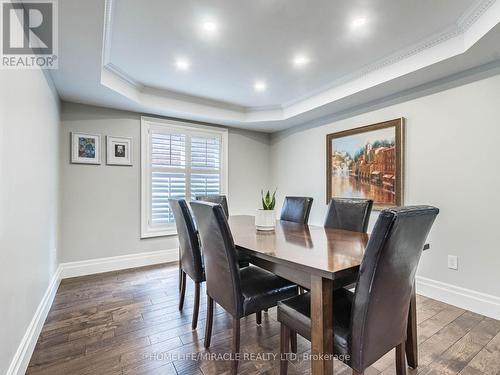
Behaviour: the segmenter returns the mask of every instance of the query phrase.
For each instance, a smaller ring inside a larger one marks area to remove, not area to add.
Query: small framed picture
[[[117,165],[132,166],[132,138],[124,137],[119,137],[107,136],[107,165]]]
[[[71,132],[71,163],[92,164],[101,164],[100,155],[100,135],[95,135],[79,133],[75,133]]]

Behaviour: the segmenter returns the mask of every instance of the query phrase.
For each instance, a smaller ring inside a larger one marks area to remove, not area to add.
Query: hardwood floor
[[[178,312],[178,269],[176,264],[168,264],[63,280],[38,341],[28,369],[27,374],[107,374],[223,374],[229,372],[229,363],[221,358],[231,350],[231,318],[216,305],[211,348],[206,352],[203,346],[206,304],[205,292],[203,286],[198,327],[195,331],[191,330],[194,286],[189,278],[183,312]],[[500,375],[500,322],[419,295],[417,303],[420,364],[418,370],[408,369],[408,374],[423,374]],[[262,313],[262,326],[256,326],[255,315],[241,320],[241,344],[242,358],[239,369],[239,374],[279,374],[279,359],[271,356],[278,353],[280,328],[277,322],[275,309],[270,309],[268,313]],[[309,351],[310,343],[298,337],[298,358],[290,361],[289,374],[309,374],[310,362],[304,358]],[[366,375],[395,375],[394,352],[388,354],[366,371]],[[335,362],[336,374],[349,375],[351,371],[340,362]],[[256,358],[247,358],[253,354]]]

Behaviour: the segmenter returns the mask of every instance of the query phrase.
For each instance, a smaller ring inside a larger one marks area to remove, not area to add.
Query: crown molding
[[[500,0],[477,0],[457,21],[453,26],[424,40],[377,61],[305,95],[279,105],[252,107],[240,106],[230,103],[148,86],[136,80],[111,61],[111,45],[115,4],[116,0],[105,0],[101,72],[101,84],[131,99],[149,106],[160,105],[164,107],[181,108],[176,115],[183,116],[184,111],[201,114],[200,118],[207,120],[245,123],[250,122],[283,121],[360,91],[389,80],[423,67],[414,62],[421,57],[429,65],[464,52],[495,25],[490,25],[483,29],[481,35],[475,35],[470,45],[466,44],[466,33],[477,24],[495,4],[494,23],[500,22]],[[382,73],[386,73],[391,67],[395,71],[383,78],[380,77]],[[443,51],[435,51],[439,46],[443,46]],[[451,49],[446,43],[452,43]]]
[[[110,56],[112,33],[113,14],[114,4],[114,0],[105,0],[104,12],[103,33],[102,53],[101,58],[101,66],[105,69],[110,62]],[[127,77],[126,81],[131,82],[136,81]]]
[[[459,37],[467,32],[484,14],[498,0],[477,0],[457,21],[454,25],[428,38],[367,65],[357,71],[344,76],[318,89],[313,92],[283,104],[281,108],[288,108],[303,101],[333,88],[366,76],[371,73],[378,71],[408,59],[429,50],[454,38]]]
[[[373,71],[381,69],[429,49],[467,32],[472,25],[479,20],[482,15],[494,4],[496,0],[478,0],[456,23],[456,24],[444,31],[401,51],[370,65],[360,71],[357,75],[362,76],[367,74]]]
[[[477,2],[466,11],[462,17],[457,21],[457,25],[460,29],[462,33],[466,31],[497,1],[495,0],[477,0]]]

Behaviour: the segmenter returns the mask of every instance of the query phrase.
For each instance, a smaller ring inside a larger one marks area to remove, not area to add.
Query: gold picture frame
[[[374,209],[380,210],[385,208],[404,205],[404,153],[405,121],[404,117],[396,119],[326,135],[327,148],[327,161],[326,180],[327,204],[333,197],[352,198],[365,198],[374,200]]]

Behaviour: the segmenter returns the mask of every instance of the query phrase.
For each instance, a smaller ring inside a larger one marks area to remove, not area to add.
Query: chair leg
[[[186,273],[182,271],[181,278],[181,286],[180,295],[179,306],[179,310],[182,310],[183,308],[185,296],[186,284]]]
[[[181,261],[180,246],[179,249],[179,291],[181,290],[182,284],[182,275],[183,273],[182,268]]]
[[[262,323],[262,311],[257,311],[256,314],[256,323],[259,325],[263,324]]]
[[[213,314],[214,302],[212,298],[207,294],[207,316],[206,320],[205,333],[204,346],[205,348],[209,348],[210,346],[212,330],[213,322]]]
[[[195,286],[194,306],[192,321],[192,328],[193,330],[197,328],[198,316],[199,312],[200,296],[200,283],[196,281]]]
[[[408,366],[414,369],[418,368],[418,359],[417,326],[416,297],[415,288],[415,284],[414,284],[411,297],[408,317],[407,330],[407,339],[405,344],[405,348],[407,359]]]
[[[231,375],[236,375],[238,370],[238,365],[239,363],[238,358],[240,350],[240,320],[237,318],[233,317],[232,350],[231,373]]]
[[[289,353],[290,331],[289,327],[282,323],[281,322],[280,345],[280,375],[287,375],[288,365],[287,354]]]
[[[296,331],[290,330],[290,340],[291,352],[296,354],[297,352],[297,335]]]
[[[405,348],[405,344],[404,342],[402,343],[396,347],[396,371],[397,375],[406,375],[406,365]]]

